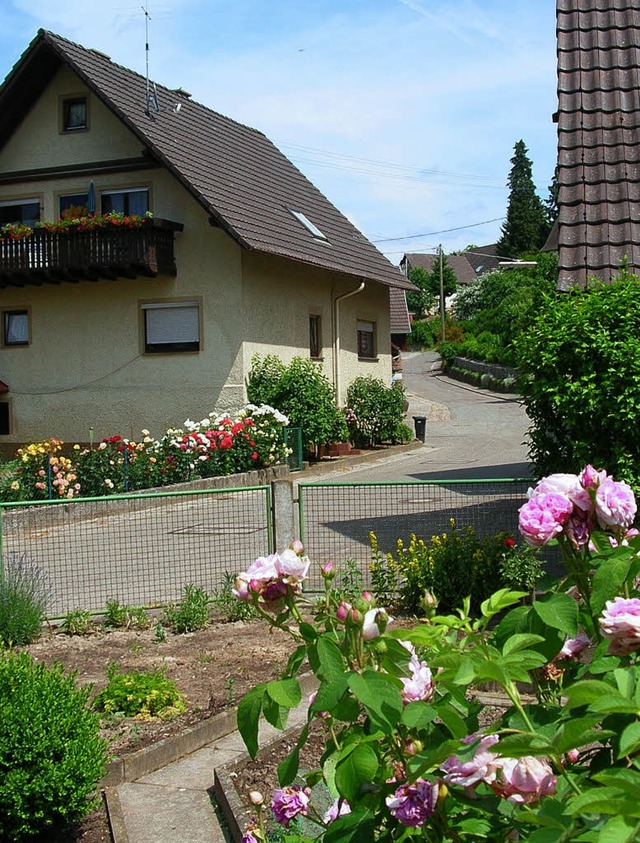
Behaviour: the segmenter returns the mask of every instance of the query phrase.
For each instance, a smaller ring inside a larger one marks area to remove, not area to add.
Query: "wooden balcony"
[[[131,228],[110,226],[86,231],[71,229],[61,232],[52,232],[36,228],[31,236],[18,239],[0,237],[0,287],[22,287],[36,285],[123,278],[154,277],[161,275],[175,276],[174,232],[183,230],[182,224],[155,218],[144,221],[141,228]]]

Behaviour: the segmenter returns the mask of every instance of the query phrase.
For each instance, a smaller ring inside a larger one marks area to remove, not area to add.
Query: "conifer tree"
[[[550,226],[543,203],[537,194],[532,178],[532,166],[524,141],[520,140],[515,144],[514,155],[511,160],[512,167],[508,180],[510,190],[506,220],[502,228],[502,234],[497,246],[497,254],[515,258],[522,254],[540,249],[543,245],[550,230]]]

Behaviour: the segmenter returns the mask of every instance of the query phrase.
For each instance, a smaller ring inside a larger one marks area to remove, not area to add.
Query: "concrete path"
[[[215,771],[248,757],[242,738],[237,731],[232,731],[184,757],[137,778],[105,789],[115,843],[224,843],[230,839],[226,823],[222,821],[213,793]],[[303,682],[303,703],[289,714],[288,727],[302,726],[306,719],[306,696]],[[261,748],[282,737],[282,733],[262,721],[260,725],[260,744]]]

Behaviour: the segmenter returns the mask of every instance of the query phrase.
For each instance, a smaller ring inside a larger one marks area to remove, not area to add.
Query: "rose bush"
[[[17,451],[17,458],[2,475],[0,482],[0,501],[37,500],[61,497],[69,498],[101,496],[163,486],[200,478],[232,474],[285,462],[290,452],[284,442],[283,429],[288,423],[288,418],[273,407],[248,405],[235,417],[212,413],[200,422],[185,421],[182,428],[170,429],[157,441],[145,429],[139,442],[113,435],[90,447],[72,446],[69,456],[62,456],[63,442],[53,439],[43,443],[35,443]]]
[[[427,617],[411,629],[394,630],[394,621],[367,591],[348,604],[334,593],[335,566],[323,565],[324,596],[315,602],[308,601],[302,587],[310,565],[299,543],[281,554],[258,560],[237,578],[237,594],[273,625],[289,632],[298,644],[281,679],[256,686],[240,703],[237,723],[252,757],[257,754],[260,717],[283,729],[290,709],[302,702],[297,673],[308,664],[320,683],[309,705],[308,720],[291,754],[279,766],[280,787],[271,801],[275,820],[287,828],[293,817],[305,817],[301,831],[287,833],[289,843],[319,839],[328,843],[347,841],[505,841],[610,843],[637,840],[640,833],[640,672],[638,663],[640,648],[640,537],[628,535],[636,505],[626,486],[588,467],[579,476],[556,475],[542,480],[520,511],[520,530],[528,542],[554,541],[561,546],[567,572],[549,590],[522,604],[523,592],[502,589],[481,603],[479,619],[471,617],[469,598],[456,614],[438,615],[436,596],[425,602]],[[316,771],[300,773],[297,758],[315,717],[326,731],[326,743]],[[263,798],[251,800],[258,809],[247,830],[244,843],[266,842]],[[489,682],[503,698],[503,712],[488,718],[482,707],[482,690]],[[328,812],[315,808],[315,788],[321,781],[335,801]],[[316,827],[312,836],[305,836],[310,823]]]

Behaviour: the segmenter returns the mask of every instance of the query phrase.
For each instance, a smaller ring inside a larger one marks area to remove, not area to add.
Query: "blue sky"
[[[556,132],[550,116],[556,110],[555,1],[549,0],[274,0],[148,0],[151,79],[171,87],[183,87],[204,105],[263,131],[395,264],[405,251],[430,251],[442,242],[446,251],[497,240],[502,222],[474,225],[504,217],[508,196],[507,181],[514,144],[523,138],[533,162],[533,177],[542,198],[546,198],[556,160]],[[144,0],[103,0],[96,4],[81,0],[0,0],[0,79],[6,75],[40,27],[111,55],[113,60],[139,72],[145,73],[145,37]]]

